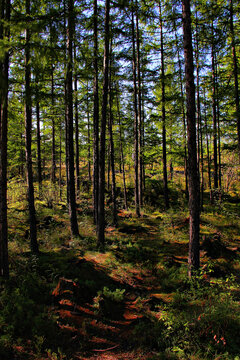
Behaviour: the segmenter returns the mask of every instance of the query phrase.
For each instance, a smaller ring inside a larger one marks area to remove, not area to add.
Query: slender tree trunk
[[[8,247],[8,235],[7,212],[7,136],[8,128],[7,130],[8,120],[8,83],[9,61],[9,55],[8,51],[6,51],[3,58],[3,61],[0,61],[1,86],[0,93],[0,276],[7,278],[9,277]],[[10,21],[10,0],[0,0],[0,20]],[[10,32],[10,28],[8,23],[5,30],[3,26],[1,21],[0,26],[0,40],[4,38],[4,36],[9,40]]]
[[[40,121],[40,110],[39,95],[39,91],[38,87],[39,85],[37,77],[36,78],[36,110],[37,128],[36,130],[37,134],[37,161],[38,177],[39,195],[40,196],[41,196],[42,188],[42,170],[41,151],[41,140]]]
[[[31,149],[32,135],[32,109],[31,78],[30,55],[30,31],[27,24],[27,27],[25,33],[25,96],[25,149],[26,155],[27,175],[28,197],[29,214],[30,230],[30,245],[32,253],[38,253],[39,249],[38,248],[37,237],[36,216],[35,212],[34,195],[33,177],[32,166],[32,153]],[[25,7],[26,5],[26,15],[28,19],[30,16],[30,0],[26,0]],[[26,22],[29,24],[29,21]]]
[[[218,68],[216,64],[216,66],[216,103],[216,107],[217,125],[217,135],[218,153],[218,173],[219,187],[220,191],[222,187],[221,180],[222,176],[221,171],[221,142],[220,123],[220,112],[219,105],[218,86]]]
[[[214,45],[214,41],[213,36],[214,38],[214,34],[213,21],[212,23],[212,51],[211,55],[212,61],[212,92],[213,90],[212,99],[213,119],[213,147],[214,155],[213,153],[214,159],[214,188],[217,189],[218,187],[218,157],[217,152],[218,154],[217,147],[217,124],[216,103],[216,89],[215,68],[215,56]]]
[[[162,16],[161,7],[161,3],[159,0],[159,9],[160,29],[161,51],[161,75],[162,97],[162,130],[163,152],[163,174],[164,190],[165,208],[168,209],[169,207],[168,182],[167,175],[167,161],[166,140],[166,119],[165,98],[165,68],[164,57],[163,36],[163,27]]]
[[[59,196],[61,202],[62,200],[62,125],[60,121],[60,125],[59,142]]]
[[[113,135],[113,116],[112,105],[113,101],[112,94],[112,88],[111,63],[111,59],[110,62],[110,66],[109,87],[109,121],[108,126],[109,132],[110,152],[111,171],[112,177],[112,193],[113,213],[113,223],[116,227],[117,223],[117,213],[116,192],[116,187],[115,166],[115,157]],[[112,43],[111,41],[110,56],[110,60],[112,57]]]
[[[236,52],[235,39],[235,35],[233,21],[233,2],[234,1],[230,0],[229,8],[230,12],[230,21],[231,41],[232,50],[233,64],[234,77],[235,91],[235,102],[236,110],[237,130],[238,140],[238,144],[239,164],[240,162],[240,113],[239,98],[239,94],[238,73],[238,64]]]
[[[51,175],[51,179],[52,183],[55,183],[56,179],[56,152],[55,129],[55,108],[54,110],[55,104],[54,85],[54,68],[52,63],[51,72],[51,88],[52,114],[52,162]]]
[[[90,117],[89,100],[89,94],[88,81],[87,83],[87,132],[88,150],[88,180],[90,184],[91,182],[91,145],[90,140],[91,142],[90,131]]]
[[[76,192],[78,196],[80,189],[80,177],[79,158],[79,123],[78,104],[78,83],[77,68],[76,63],[77,65],[76,46],[76,42],[74,45],[74,58],[75,68],[74,81],[75,99],[74,103],[75,111],[75,158],[76,178]]]
[[[138,114],[137,93],[136,68],[136,61],[135,40],[135,30],[134,17],[133,0],[132,3],[132,19],[131,23],[132,29],[132,49],[133,53],[132,56],[133,62],[132,60],[133,68],[133,74],[134,96],[134,112],[135,116],[134,123],[134,139],[135,137],[134,146],[135,150],[134,151],[134,168],[135,188],[135,206],[136,216],[140,218],[140,213],[139,192],[138,169],[139,169],[139,154],[138,137],[139,139],[138,128],[139,124],[138,123]]]
[[[94,86],[93,90],[94,102],[93,127],[93,199],[94,217],[94,221],[97,226],[98,220],[98,209],[99,187],[99,102],[98,79],[98,5],[97,0],[94,0]]]
[[[174,26],[176,42],[177,51],[179,70],[180,86],[181,92],[181,96],[182,102],[181,100],[182,114],[183,129],[184,135],[184,165],[185,185],[185,190],[186,196],[188,199],[188,178],[187,159],[187,139],[186,135],[187,131],[186,126],[186,122],[185,105],[183,87],[183,83],[182,68],[179,50],[179,45],[175,22],[174,21]]]
[[[188,164],[189,186],[189,210],[190,214],[189,229],[189,252],[188,263],[189,267],[188,272],[189,277],[193,276],[193,271],[199,268],[200,263],[199,254],[199,218],[200,214],[199,207],[199,179],[197,161],[196,136],[195,92],[194,75],[193,55],[192,40],[191,21],[190,0],[182,0],[183,29],[184,45],[185,68],[186,84],[187,114],[188,153]]]
[[[142,142],[142,101],[141,80],[140,59],[140,38],[139,29],[138,8],[138,4],[136,1],[136,34],[137,56],[137,72],[138,94],[138,136],[139,166],[138,176],[139,190],[138,188],[139,194],[139,203],[141,207],[143,204],[143,180],[142,173],[143,163]]]
[[[105,0],[105,13],[104,36],[104,50],[103,73],[103,88],[102,111],[102,116],[101,127],[100,142],[99,165],[99,188],[98,211],[98,246],[101,247],[104,245],[105,239],[105,208],[104,204],[105,196],[105,159],[106,137],[106,131],[107,113],[108,91],[108,87],[109,53],[109,22],[110,4],[110,0]]]
[[[211,163],[209,147],[208,127],[207,120],[207,113],[206,102],[205,89],[204,91],[204,120],[205,126],[206,138],[207,152],[207,156],[208,174],[208,184],[210,192],[211,195],[212,184],[211,186]]]
[[[71,227],[71,231],[72,237],[79,236],[79,232],[78,228],[76,208],[75,183],[74,170],[74,157],[73,134],[73,91],[72,87],[73,75],[73,48],[72,48],[74,29],[74,11],[73,0],[68,0],[68,15],[67,38],[67,53],[68,57],[67,66],[66,82],[67,98],[67,105],[66,128],[66,161],[68,165],[68,182],[67,187],[69,203],[69,212]]]
[[[116,88],[117,97],[116,95],[117,107],[118,118],[119,132],[120,151],[120,152],[122,168],[123,181],[124,195],[124,206],[126,210],[128,209],[127,202],[127,194],[126,185],[125,168],[125,164],[123,150],[123,145],[122,132],[121,117],[120,110],[119,97]]]

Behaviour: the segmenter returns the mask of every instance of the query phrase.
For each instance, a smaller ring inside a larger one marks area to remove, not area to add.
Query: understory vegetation
[[[96,236],[91,209],[91,195],[86,192],[81,194],[77,204],[80,238],[71,239],[66,199],[59,200],[58,190],[47,181],[43,183],[42,193],[36,201],[38,235],[40,256],[32,255],[29,249],[29,237],[24,184],[23,180],[14,178],[9,183],[9,246],[10,280],[1,280],[0,307],[0,359],[105,359],[104,354],[115,359],[239,359],[240,350],[240,279],[239,275],[240,263],[239,251],[240,237],[240,200],[236,193],[222,194],[221,199],[210,202],[208,193],[204,193],[204,203],[201,219],[200,233],[201,237],[201,269],[190,281],[187,276],[188,234],[189,223],[186,197],[178,186],[171,182],[170,197],[174,205],[168,211],[161,211],[163,198],[160,190],[162,186],[160,179],[149,180],[145,192],[145,204],[140,219],[136,217],[133,209],[118,211],[118,226],[113,226],[111,205],[106,207],[106,245],[101,253],[97,248]],[[158,197],[154,192],[158,185]]]

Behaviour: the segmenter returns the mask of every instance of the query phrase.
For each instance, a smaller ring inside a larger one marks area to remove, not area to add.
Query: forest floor
[[[7,284],[2,283],[0,299],[0,359],[68,360],[73,359],[150,359],[231,359],[238,360],[240,355],[240,255],[240,201],[235,195],[213,204],[206,204],[201,215],[201,270],[194,280],[189,281],[187,277],[188,231],[189,225],[187,209],[182,202],[168,211],[160,211],[146,206],[140,219],[135,217],[133,211],[120,210],[118,216],[118,226],[111,226],[111,208],[107,209],[106,245],[104,251],[98,252],[96,245],[96,238],[89,197],[84,196],[78,204],[79,228],[82,237],[72,240],[70,236],[68,216],[65,204],[61,202],[50,204],[45,200],[37,200],[38,236],[41,254],[35,257],[28,251],[29,235],[26,226],[26,201],[14,201],[9,208],[10,257],[11,277]]]

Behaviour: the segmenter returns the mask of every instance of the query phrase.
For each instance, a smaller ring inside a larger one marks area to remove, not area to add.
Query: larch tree
[[[197,160],[196,135],[196,116],[195,95],[194,72],[193,55],[192,38],[191,19],[190,0],[182,0],[182,14],[183,26],[184,48],[185,66],[186,88],[186,105],[188,148],[188,166],[189,188],[189,211],[190,215],[189,224],[189,247],[188,266],[189,264],[188,273],[189,277],[193,276],[194,271],[199,268],[200,263],[199,254],[199,223],[200,219],[199,198],[199,178]]]
[[[29,21],[31,17],[30,6],[30,0],[26,0],[25,4],[26,10],[26,24],[27,24],[25,32],[25,151],[26,155],[27,177],[27,185],[28,189],[27,192],[29,212],[30,236],[30,245],[32,253],[37,253],[39,252],[37,240],[37,234],[36,217],[34,195],[33,177],[32,160],[32,100],[31,77],[31,67],[30,63],[31,55],[31,33],[30,28],[31,22]]]
[[[105,11],[104,34],[104,47],[103,70],[103,92],[101,118],[100,148],[99,155],[99,187],[98,210],[98,221],[97,225],[98,245],[100,247],[104,246],[105,238],[105,206],[104,202],[105,198],[105,160],[106,138],[107,110],[108,99],[109,83],[109,40],[110,36],[109,29],[110,0],[105,0]]]
[[[8,76],[9,68],[9,51],[5,48],[4,55],[0,60],[0,78],[1,76],[0,85],[0,276],[7,278],[9,275],[8,248],[8,236],[7,213],[7,135],[8,113],[8,90],[9,74]],[[10,0],[0,0],[0,40],[4,39],[9,40],[10,30]]]
[[[73,0],[68,0],[67,7],[67,15],[68,19],[67,28],[67,62],[66,85],[66,147],[66,159],[68,175],[67,178],[67,188],[68,196],[69,204],[68,202],[72,237],[76,237],[79,236],[79,232],[77,219],[76,204],[75,182],[74,169],[74,154],[73,131],[73,47],[74,25],[74,9]]]

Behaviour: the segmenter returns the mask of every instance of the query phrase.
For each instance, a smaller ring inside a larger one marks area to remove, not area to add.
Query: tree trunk
[[[77,61],[76,52],[76,44],[74,44],[74,54],[75,70],[74,81],[75,99],[74,103],[75,111],[75,157],[76,179],[76,188],[77,196],[78,196],[80,189],[80,177],[79,158],[79,123],[78,104],[78,81],[76,65]]]
[[[134,123],[134,168],[135,190],[135,206],[136,216],[140,218],[140,213],[139,192],[138,169],[139,169],[139,156],[138,139],[139,136],[138,131],[138,115],[137,94],[136,72],[136,62],[135,41],[135,32],[134,15],[133,0],[132,3],[132,19],[131,23],[132,27],[132,47],[133,55],[132,53],[133,74],[134,96],[134,116],[135,114]]]
[[[138,176],[139,190],[138,188],[139,194],[139,205],[142,206],[143,204],[143,178],[142,174],[143,170],[143,163],[142,142],[142,100],[141,81],[140,60],[140,42],[138,14],[138,4],[136,1],[136,34],[137,56],[137,72],[138,94],[138,139],[139,163]]]
[[[163,172],[164,192],[165,208],[168,209],[169,207],[168,183],[167,174],[167,161],[166,140],[166,119],[165,98],[165,68],[164,57],[163,36],[163,26],[161,8],[161,3],[159,0],[159,11],[160,29],[161,51],[161,75],[162,97],[161,99],[162,103],[162,130],[163,152]]]
[[[30,31],[27,25],[25,33],[25,90],[25,149],[26,155],[27,175],[28,197],[29,214],[30,228],[30,245],[32,253],[38,253],[37,233],[36,220],[34,198],[33,174],[32,169],[32,153],[31,149],[32,135],[32,109],[31,78],[30,55]],[[26,17],[29,18],[30,16],[30,0],[26,0],[25,7],[26,5]],[[28,25],[30,23],[27,21]]]
[[[111,79],[112,81],[111,70],[111,59],[110,61],[110,66],[109,87],[109,119],[108,126],[109,132],[110,152],[111,171],[112,177],[112,194],[113,214],[113,223],[116,227],[117,223],[117,213],[116,194],[116,188],[115,167],[115,160],[114,151],[113,130],[113,117],[112,104],[113,100],[112,95],[112,86]],[[110,58],[112,58],[112,42],[111,45]]]
[[[204,118],[205,126],[206,138],[207,152],[207,156],[208,174],[208,182],[210,193],[211,194],[212,185],[211,184],[211,163],[209,147],[208,129],[207,118],[206,100],[205,93],[205,88],[204,91]]]
[[[37,161],[38,177],[39,195],[40,196],[41,196],[42,186],[42,172],[41,153],[41,140],[40,121],[40,112],[39,93],[38,89],[39,83],[38,84],[38,79],[36,76],[36,111],[37,127],[36,131],[37,141]]]
[[[124,205],[126,210],[128,209],[127,202],[127,196],[126,183],[125,170],[125,166],[123,150],[123,144],[122,133],[121,118],[119,101],[118,93],[116,97],[117,105],[118,118],[119,130],[119,134],[120,148],[120,152],[122,168],[123,179],[124,195]]]
[[[230,12],[230,21],[231,41],[233,62],[233,64],[235,91],[235,100],[236,112],[237,128],[238,142],[238,146],[239,164],[240,162],[240,116],[239,95],[238,74],[238,65],[236,52],[235,41],[235,35],[233,21],[233,2],[234,1],[230,0],[229,8]]]
[[[91,182],[91,145],[90,140],[91,142],[90,129],[90,117],[89,100],[89,94],[88,81],[87,83],[87,133],[88,151],[88,180],[90,184]]]
[[[0,93],[0,276],[7,278],[9,277],[8,246],[8,235],[7,212],[7,142],[8,108],[8,82],[9,60],[9,54],[6,50],[2,61],[0,61],[1,86]],[[10,20],[10,0],[0,0],[0,19],[9,22]],[[5,30],[1,21],[0,26],[0,39],[4,39],[4,35],[9,40],[10,33],[10,29],[8,23]]]
[[[52,115],[52,162],[51,175],[51,179],[52,183],[55,183],[56,179],[56,155],[55,136],[55,111],[54,106],[55,108],[55,101],[54,96],[55,98],[54,91],[54,68],[52,63],[51,72],[51,89]]]
[[[189,249],[188,266],[189,264],[188,273],[189,277],[193,276],[193,271],[199,268],[200,263],[199,254],[199,217],[200,213],[199,208],[199,179],[197,161],[196,136],[195,92],[194,75],[193,55],[192,40],[191,23],[190,0],[182,0],[183,29],[184,45],[185,68],[186,84],[187,115],[188,154],[188,165],[189,187],[189,210],[190,214],[189,227]]]
[[[106,137],[106,130],[107,114],[108,92],[108,80],[109,58],[109,22],[110,4],[110,0],[105,0],[105,7],[104,42],[104,49],[103,72],[103,88],[102,111],[102,116],[101,127],[100,142],[99,165],[99,189],[98,212],[98,246],[101,247],[104,245],[105,239],[105,208],[104,204],[105,196],[105,159]]]
[[[183,82],[182,69],[179,50],[178,36],[177,34],[175,22],[174,21],[174,26],[176,42],[177,51],[179,70],[180,85],[181,91],[181,96],[182,102],[181,100],[182,114],[183,129],[184,135],[184,165],[185,185],[185,190],[186,196],[188,199],[188,178],[187,159],[187,147],[186,128],[186,122],[185,105],[183,87]]]
[[[94,0],[94,86],[93,90],[94,102],[93,127],[93,199],[94,221],[97,226],[98,220],[98,209],[99,187],[99,102],[98,79],[98,9],[97,0]]]
[[[68,15],[67,38],[67,53],[68,57],[67,62],[66,87],[67,100],[66,127],[66,160],[68,171],[67,187],[69,203],[69,212],[71,227],[71,231],[72,237],[79,236],[79,232],[78,228],[76,208],[75,186],[74,165],[74,156],[73,133],[73,91],[72,87],[73,73],[73,48],[72,48],[74,28],[74,15],[73,0],[68,0]]]
[[[213,21],[212,23],[212,50],[211,54],[212,62],[212,90],[213,92],[212,97],[212,101],[213,121],[213,147],[214,155],[213,153],[214,161],[214,188],[217,189],[218,187],[218,165],[217,136],[217,125],[216,104],[216,89],[215,68],[215,61],[214,40],[214,34]]]

